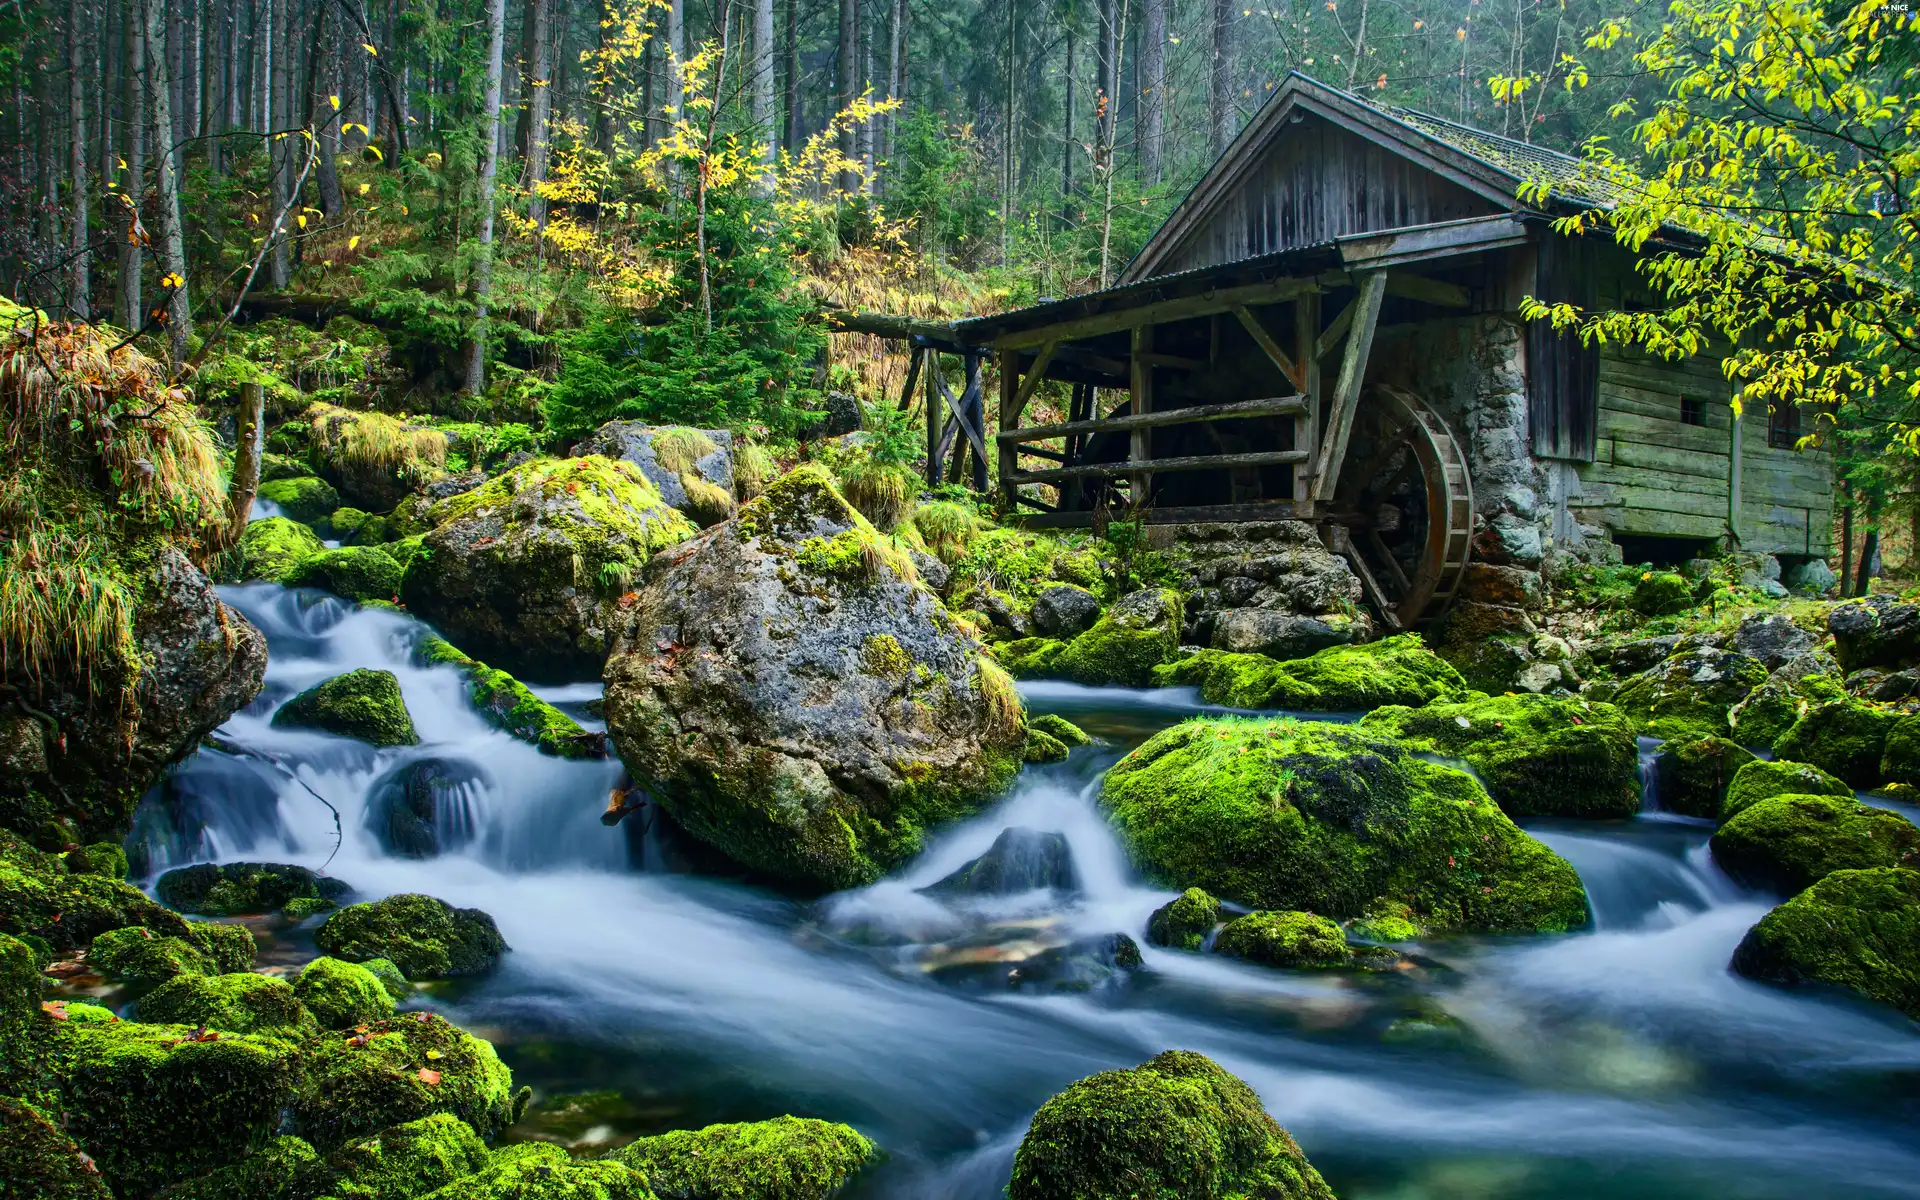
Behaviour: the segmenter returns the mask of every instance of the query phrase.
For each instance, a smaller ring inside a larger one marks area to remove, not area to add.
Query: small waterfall
[[[1661,739],[1643,736],[1636,738],[1638,755],[1638,771],[1641,789],[1641,813],[1664,812],[1660,799],[1659,778],[1659,750],[1663,743]]]

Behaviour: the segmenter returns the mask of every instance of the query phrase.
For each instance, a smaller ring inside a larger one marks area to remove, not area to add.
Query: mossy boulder
[[[307,476],[313,474],[310,465],[304,461],[304,449],[297,454],[286,454],[269,450],[262,454],[260,477],[261,481],[269,481]]]
[[[113,1200],[113,1196],[91,1161],[60,1126],[55,1116],[23,1100],[0,1096],[0,1195],[12,1200]]]
[[[1183,623],[1183,605],[1179,593],[1169,589],[1142,589],[1120,599],[1088,630],[1073,638],[1052,664],[1053,672],[1063,679],[1088,685],[1149,686],[1154,680],[1154,669],[1173,660],[1177,655]]]
[[[1178,897],[1154,910],[1150,916],[1147,928],[1147,939],[1151,944],[1186,950],[1197,950],[1203,947],[1207,938],[1221,921],[1221,906],[1218,900],[1201,888],[1188,888]]]
[[[240,862],[223,864],[204,863],[168,870],[157,879],[154,891],[162,902],[180,912],[217,916],[257,915],[281,910],[297,899],[337,900],[352,891],[342,880],[317,874],[309,868],[291,864]]]
[[[298,1034],[312,1031],[316,1025],[292,987],[282,979],[244,972],[215,975],[180,974],[170,979],[137,1002],[140,1019],[151,1023],[203,1026],[223,1032]]]
[[[311,1187],[320,1158],[308,1143],[298,1137],[282,1136],[273,1139],[261,1150],[236,1163],[206,1175],[168,1187],[159,1194],[158,1200],[308,1200],[313,1194]]]
[[[1773,910],[1747,933],[1732,956],[1732,969],[1749,978],[1786,986],[1821,986],[1842,989],[1898,1009],[1910,1017],[1920,1020],[1920,872],[1900,866],[1832,872]]]
[[[258,485],[257,498],[275,504],[284,515],[304,525],[324,527],[326,519],[340,504],[339,494],[329,483],[317,477],[309,475],[268,481]]]
[[[1910,665],[1920,656],[1920,606],[1883,593],[1836,605],[1828,611],[1827,629],[1834,639],[1835,654],[1843,671],[1849,673],[1871,667],[1896,669]]]
[[[107,1183],[120,1195],[144,1195],[162,1186],[228,1166],[263,1148],[280,1130],[283,1115],[302,1077],[302,1043],[292,1039],[246,1034],[197,1034],[194,1026],[68,1021],[59,1025],[56,1047],[62,1103],[70,1133],[95,1161]]]
[[[1637,743],[1632,726],[1620,709],[1608,704],[1527,694],[1516,694],[1455,703],[1438,703],[1415,709],[1396,707],[1374,710],[1359,725],[1368,734],[1399,739],[1411,748],[1464,760],[1478,773],[1495,801],[1511,816],[1555,816],[1589,818],[1630,818],[1641,807]]]
[[[1733,652],[1703,647],[1677,654],[1622,683],[1612,701],[1632,719],[1641,734],[1669,739],[1731,735],[1729,711],[1767,681],[1769,673],[1759,660]]]
[[[1720,737],[1671,741],[1662,746],[1654,761],[1660,806],[1668,811],[1689,816],[1717,819],[1721,816],[1727,791],[1733,777],[1747,764],[1759,761],[1752,753],[1736,743]]]
[[[1168,1051],[1134,1069],[1102,1072],[1074,1084],[1041,1107],[1018,1148],[1007,1193],[1010,1200],[1089,1200],[1112,1197],[1194,1200],[1333,1200],[1334,1194],[1290,1137],[1265,1111],[1253,1089],[1206,1057],[1190,1051]]]
[[[399,857],[423,859],[461,848],[475,832],[469,823],[446,818],[463,811],[472,788],[484,785],[489,777],[472,761],[457,757],[424,757],[402,761],[376,780],[368,791],[362,824],[388,854]]]
[[[395,1009],[395,1002],[380,979],[363,965],[323,955],[307,964],[293,985],[293,992],[323,1028],[342,1029],[391,1017]]]
[[[115,842],[98,842],[91,845],[67,851],[63,856],[70,874],[94,874],[122,881],[128,876],[129,864],[124,846]]]
[[[489,724],[556,757],[574,759],[604,757],[600,738],[589,734],[574,719],[539,698],[512,675],[472,659],[444,639],[431,636],[416,647],[415,658],[424,665],[446,665],[459,672],[466,681],[470,702]]]
[[[644,1175],[660,1200],[829,1200],[876,1155],[875,1144],[849,1126],[819,1120],[784,1116],[765,1121],[717,1125],[638,1139],[608,1156]]]
[[[409,980],[425,980],[483,973],[493,967],[507,947],[490,915],[476,909],[457,909],[436,898],[418,894],[398,894],[375,902],[351,905],[331,915],[314,933],[315,944],[326,954],[352,963],[382,958],[394,963]]]
[[[232,576],[239,582],[277,581],[307,558],[325,550],[324,543],[310,528],[288,517],[271,517],[253,521],[248,525],[235,554]]]
[[[1856,792],[1847,784],[1815,766],[1778,759],[1770,761],[1756,759],[1740,765],[1729,782],[1723,804],[1717,815],[1723,820],[1732,818],[1761,800],[1785,794],[1821,795],[1852,799]]]
[[[1588,922],[1585,892],[1571,866],[1515,826],[1469,774],[1421,760],[1401,744],[1365,730],[1282,719],[1192,719],[1152,737],[1107,773],[1099,800],[1138,865],[1154,877],[1197,885],[1224,899],[1259,909],[1302,909],[1340,920],[1363,915],[1382,902],[1405,904],[1429,928],[1494,931],[1565,931]]]
[[[1032,764],[1044,764],[1064,761],[1070,756],[1069,748],[1058,739],[1044,731],[1028,728],[1023,751],[1023,761]]]
[[[402,577],[401,565],[380,546],[352,545],[333,549],[323,549],[304,558],[284,575],[281,580],[286,586],[317,588],[352,601],[391,600],[399,593]]]
[[[1903,717],[1900,712],[1849,699],[1810,706],[1774,745],[1777,757],[1812,764],[1858,789],[1877,785],[1888,736]]]
[[[186,937],[212,966],[215,974],[233,973],[251,970],[257,953],[257,943],[252,931],[243,924],[213,921],[191,921],[186,924]]]
[[[192,942],[183,937],[159,935],[144,927],[130,927],[105,932],[94,938],[88,951],[88,964],[105,976],[135,985],[157,985],[180,975],[205,975],[217,970],[211,960]]]
[[[1354,957],[1340,925],[1311,913],[1295,911],[1259,911],[1230,920],[1220,931],[1213,946],[1216,953],[1270,966],[1297,968],[1329,968],[1349,965]]]
[[[1879,776],[1882,782],[1920,785],[1920,715],[1908,715],[1902,717],[1889,728],[1883,745]]]
[[[1066,642],[1044,637],[1031,637],[997,643],[991,649],[994,658],[1016,679],[1034,679],[1051,677],[1059,675],[1057,664],[1067,647]]]
[[[485,1169],[426,1194],[417,1194],[412,1200],[657,1200],[644,1175],[619,1162],[610,1160],[575,1161],[560,1147],[542,1143],[523,1143],[494,1151]]]
[[[188,923],[127,883],[98,874],[71,874],[59,857],[38,850],[7,829],[0,829],[0,933],[33,936],[57,951],[81,948],[102,932],[130,926],[144,926],[162,935],[186,936]]]
[[[1920,865],[1920,829],[1900,814],[1859,804],[1850,797],[1785,794],[1757,801],[1718,827],[1710,842],[1715,861],[1740,883],[1785,894],[1797,892],[1835,870]]]
[[[382,512],[392,509],[414,489],[444,474],[448,444],[445,432],[411,424],[383,412],[347,410],[327,403],[313,403],[303,415],[309,429],[310,459],[330,481],[359,507]]]
[[[1692,608],[1694,604],[1694,586],[1684,577],[1673,572],[1653,571],[1644,574],[1634,587],[1629,602],[1631,609],[1644,616],[1657,616],[1677,614]]]
[[[275,727],[310,728],[353,738],[381,747],[418,744],[419,739],[393,671],[361,668],[337,676],[298,694],[275,711],[271,722]]]
[[[1048,713],[1028,717],[1028,730],[1043,732],[1069,747],[1088,744],[1093,740],[1083,729],[1058,714]]]
[[[1309,711],[1358,711],[1386,705],[1420,706],[1434,701],[1464,699],[1470,689],[1455,668],[1426,649],[1417,634],[1405,634],[1366,644],[1334,646],[1303,659],[1281,662],[1259,655],[1207,650],[1156,669],[1153,680],[1160,685],[1196,685],[1207,702],[1238,708],[1276,708]]]
[[[325,1037],[308,1057],[304,1084],[291,1109],[296,1132],[323,1152],[386,1127],[445,1112],[469,1124],[482,1139],[489,1139],[516,1119],[527,1098],[513,1091],[511,1073],[487,1042],[467,1034],[437,1015],[419,1011],[368,1024],[366,1030],[348,1038]]]
[[[731,432],[717,429],[705,430],[676,426],[650,426],[638,421],[613,421],[603,425],[574,449],[574,453],[625,461],[638,469],[658,492],[664,502],[705,528],[733,516],[735,494]]]
[[[920,849],[927,828],[971,813],[1011,781],[1026,747],[1024,711],[1012,681],[919,581],[909,560],[840,497],[824,470],[806,466],[778,479],[734,518],[650,563],[606,671],[607,726],[629,771],[687,831],[738,862],[785,883],[826,891],[870,882]]]
[[[652,555],[695,534],[694,524],[667,504],[636,466],[599,456],[531,460],[478,487],[435,503],[426,517],[433,527],[422,539],[422,553],[407,570],[401,593],[408,608],[469,650],[502,668],[544,677],[580,676],[600,670],[620,620],[620,603]]]
[[[1766,682],[1728,712],[1733,740],[1750,747],[1772,747],[1812,705],[1848,698],[1832,658],[1814,652],[1800,656],[1775,669]]]
[[[469,1124],[450,1113],[440,1112],[390,1127],[342,1146],[307,1171],[306,1192],[333,1200],[409,1200],[487,1169],[491,1162],[487,1147]]]

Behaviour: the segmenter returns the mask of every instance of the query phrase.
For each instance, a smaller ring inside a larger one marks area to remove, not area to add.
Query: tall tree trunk
[[[1119,0],[1098,0],[1097,16],[1096,87],[1101,101],[1097,107],[1096,139],[1109,155],[1114,144],[1117,97]]]
[[[874,24],[869,11],[863,9],[859,23],[859,50],[858,89],[863,94],[870,93],[874,76],[872,58]],[[857,128],[858,157],[862,163],[864,174],[862,182],[863,190],[870,189],[874,170],[874,140],[875,126],[871,117],[860,122]]]
[[[1007,264],[1010,254],[1010,237],[1015,205],[1014,194],[1017,184],[1016,156],[1017,152],[1017,0],[1003,0],[1006,4],[1005,53],[1006,86],[1003,113],[1003,187],[1001,231],[1001,262]]]
[[[315,16],[313,48],[309,57],[310,103],[310,125],[314,128],[318,143],[317,179],[321,209],[327,217],[336,218],[345,210],[337,163],[340,146],[341,64],[338,44],[342,25],[333,3],[322,2]]]
[[[269,120],[273,208],[278,211],[287,205],[293,184],[294,136],[288,131],[292,123],[292,56],[290,47],[291,11],[294,0],[267,0],[271,8],[269,107],[271,115]],[[288,234],[276,238],[269,261],[269,287],[282,292],[290,286],[292,261]]]
[[[170,123],[167,129],[168,147],[177,173],[183,169],[185,144],[188,134],[184,122],[185,110],[185,89],[186,33],[183,14],[188,0],[153,0],[161,5],[165,19],[165,40],[158,57],[163,57],[169,83]]]
[[[802,141],[801,70],[798,25],[798,0],[785,0],[784,18],[785,30],[784,61],[784,130],[783,143],[789,152],[798,154]]]
[[[751,108],[750,112],[754,135],[761,143],[761,158],[769,165],[773,164],[779,142],[779,131],[775,115],[775,85],[774,0],[753,0],[751,51],[749,59]]]
[[[1069,219],[1074,185],[1075,160],[1078,149],[1075,143],[1077,107],[1076,52],[1075,32],[1070,15],[1065,34],[1065,58],[1063,96],[1063,133],[1062,176],[1063,220]]]
[[[665,107],[672,112],[667,124],[686,118],[687,114],[681,111],[684,99],[682,78],[680,68],[685,55],[685,0],[668,0],[666,19],[666,58],[663,74],[665,81]]]
[[[190,301],[181,217],[179,174],[174,154],[156,153],[158,213],[161,230],[162,261],[168,275],[168,324],[170,353],[175,364],[184,363],[192,330]],[[171,104],[174,88],[166,48],[168,24],[164,0],[146,0],[149,6],[147,55],[151,68],[150,95],[153,108],[153,126],[157,131],[174,128]]]
[[[70,198],[72,213],[69,245],[70,271],[67,305],[75,320],[90,320],[89,222],[88,215],[89,181],[87,167],[86,103],[88,95],[86,71],[89,60],[87,31],[88,15],[83,0],[69,0],[67,25],[70,127]]]
[[[1854,510],[1851,486],[1843,479],[1840,490],[1843,502],[1841,510],[1841,562],[1839,574],[1839,593],[1842,598],[1850,597],[1853,559],[1853,520]]]
[[[1138,67],[1140,79],[1139,111],[1140,123],[1140,163],[1142,180],[1151,188],[1162,183],[1165,117],[1167,17],[1167,0],[1144,0]]]
[[[485,391],[488,301],[492,274],[495,187],[499,154],[499,111],[501,106],[505,31],[505,0],[488,0],[489,37],[484,106],[481,116],[482,156],[478,190],[480,212],[479,249],[471,286],[475,313],[465,383],[468,392],[477,396]]]
[[[125,0],[122,18],[124,69],[125,156],[127,163],[123,195],[130,205],[124,213],[127,235],[120,240],[118,279],[118,308],[120,324],[129,331],[140,328],[144,318],[141,282],[143,255],[134,238],[145,186],[146,106],[144,93],[145,59],[144,17],[141,10],[142,0]]]
[[[909,8],[906,0],[894,0],[888,30],[887,100],[899,102],[904,108],[907,74]],[[897,152],[896,148],[899,108],[883,116],[882,134],[878,157],[890,167]],[[876,178],[876,185],[884,185],[884,178]]]
[[[1208,118],[1212,155],[1217,158],[1224,151],[1236,132],[1233,99],[1233,47],[1232,42],[1234,7],[1233,0],[1212,0],[1211,41]]]
[[[857,95],[856,76],[858,65],[858,0],[840,0],[837,51],[836,110],[843,110],[852,104]],[[849,125],[840,134],[840,151],[847,160],[856,159],[858,151],[854,129]],[[850,170],[842,173],[841,188],[851,193],[859,182]]]
[[[1866,517],[1868,524],[1856,570],[1853,592],[1855,596],[1866,596],[1869,592],[1878,554],[1880,535],[1879,519],[1880,513],[1880,504],[1877,492],[1869,492],[1866,501]]]
[[[552,76],[552,0],[529,0],[529,17],[532,27],[528,80],[528,133],[523,162],[521,186],[529,195],[529,216],[539,231],[544,232],[547,219],[547,203],[537,190],[547,177],[550,156],[549,133],[553,95]]]

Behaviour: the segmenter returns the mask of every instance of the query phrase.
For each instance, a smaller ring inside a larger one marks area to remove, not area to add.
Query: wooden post
[[[1311,456],[1317,449],[1319,407],[1322,396],[1322,383],[1318,343],[1321,314],[1319,292],[1302,294],[1294,303],[1296,362],[1302,374],[1298,387],[1306,401],[1305,411],[1296,418],[1294,448],[1305,451]],[[1292,494],[1296,503],[1307,507],[1299,516],[1311,517],[1313,462],[1311,457],[1295,467]]]
[[[940,483],[942,413],[939,393],[941,365],[938,350],[929,347],[926,351],[926,381],[925,412],[927,443],[926,480],[930,488]]]
[[[1152,412],[1153,368],[1147,357],[1153,349],[1153,325],[1142,324],[1133,327],[1131,343],[1131,412],[1137,416]],[[1131,432],[1129,462],[1142,465],[1151,458],[1151,429],[1142,425]],[[1136,515],[1145,511],[1152,475],[1146,471],[1137,471],[1131,475],[1130,506]]]
[[[1324,433],[1314,483],[1313,499],[1318,503],[1332,500],[1350,436],[1385,289],[1386,271],[1376,270],[1361,275],[1354,317],[1343,354],[1341,371],[1333,393],[1333,402]]]
[[[997,355],[1000,389],[999,429],[1004,432],[1017,428],[1017,413],[1015,402],[1018,386],[1018,351],[1000,350]],[[1017,487],[1012,479],[1017,470],[1017,448],[1013,442],[1004,441],[999,443],[997,458],[1003,516],[1010,516],[1017,511]],[[976,361],[970,357],[970,364]]]
[[[969,441],[974,448],[972,479],[973,490],[978,494],[986,494],[989,489],[988,463],[985,453],[986,433],[982,371],[983,355],[970,352],[967,356],[968,383],[964,394],[967,401],[965,405],[965,421],[972,434]]]
[[[908,371],[898,405],[898,411],[905,413],[910,411],[924,355],[931,352],[918,345],[910,342],[910,354]]]

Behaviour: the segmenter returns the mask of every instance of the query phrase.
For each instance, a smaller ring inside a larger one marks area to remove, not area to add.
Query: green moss
[[[155,985],[182,974],[209,974],[215,970],[213,963],[192,943],[182,938],[158,935],[142,926],[104,932],[94,939],[88,951],[88,964],[105,975],[128,983]]]
[[[920,489],[920,481],[911,468],[903,465],[876,462],[862,454],[843,464],[837,473],[841,494],[880,531],[891,532],[903,523],[913,509]]]
[[[393,1015],[395,1003],[378,977],[362,965],[324,956],[309,962],[294,984],[294,992],[323,1028],[342,1029],[356,1025],[385,1019]]]
[[[596,578],[604,564],[621,562],[636,570],[654,553],[692,537],[698,530],[686,517],[663,503],[656,489],[635,464],[595,455],[564,459],[540,458],[526,462],[476,488],[439,502],[431,509],[431,523],[437,526],[464,519],[486,509],[510,507],[515,496],[555,500],[564,496],[570,504],[544,506],[543,532],[565,538],[582,558],[586,578]]]
[[[1036,730],[1046,733],[1067,746],[1088,745],[1092,740],[1088,734],[1078,726],[1057,714],[1048,713],[1030,717],[1027,722],[1029,730]]]
[[[302,921],[317,914],[330,911],[338,907],[334,900],[316,897],[300,897],[288,901],[280,910],[282,915],[293,921]]]
[[[1734,740],[1751,747],[1772,747],[1812,705],[1847,698],[1840,680],[1831,675],[1810,672],[1796,679],[1772,679],[1752,691],[1749,696],[1731,709],[1729,715]]]
[[[312,475],[311,467],[304,461],[304,451],[298,456],[267,451],[263,453],[259,478],[263,481],[270,481]]]
[[[98,875],[111,879],[124,880],[128,872],[128,862],[124,846],[114,842],[97,842],[79,849],[70,851],[63,856],[69,873],[77,875],[84,874]]]
[[[1017,1152],[1008,1193],[1010,1200],[1242,1200],[1333,1200],[1334,1195],[1289,1135],[1264,1110],[1252,1088],[1205,1057],[1189,1051],[1167,1051],[1137,1069],[1102,1072],[1073,1085],[1041,1106]]]
[[[114,1200],[108,1188],[90,1162],[50,1114],[22,1100],[0,1096],[0,1196],[21,1200]]]
[[[1880,779],[1885,782],[1912,784],[1920,784],[1920,718],[1909,714],[1901,718],[1889,729],[1884,743],[1879,772]]]
[[[401,565],[380,546],[354,545],[331,549],[324,549],[303,559],[281,578],[285,586],[318,588],[353,601],[390,600],[400,591],[402,579]]]
[[[310,1172],[307,1190],[325,1200],[409,1200],[487,1169],[491,1162],[487,1147],[469,1124],[449,1113],[437,1113],[388,1128],[369,1137],[346,1144],[328,1156],[318,1169]]]
[[[201,1026],[232,1033],[303,1033],[312,1031],[315,1024],[290,985],[276,978],[246,972],[216,975],[177,975],[138,1001],[139,1018],[150,1023]]]
[[[257,497],[275,504],[289,517],[305,525],[316,525],[324,521],[339,505],[339,495],[333,486],[311,475],[273,480],[259,485]]]
[[[1722,820],[1730,819],[1763,799],[1786,794],[1824,795],[1853,799],[1854,790],[1845,783],[1815,766],[1783,760],[1764,761],[1755,759],[1740,766],[1729,783],[1725,799],[1718,815]]]
[[[416,1200],[657,1200],[644,1175],[619,1162],[607,1160],[575,1162],[560,1148],[542,1144],[522,1144],[495,1151],[487,1168],[420,1197]]]
[[[1307,910],[1340,919],[1366,914],[1381,900],[1405,904],[1429,927],[1497,931],[1562,931],[1587,923],[1586,896],[1572,867],[1517,828],[1469,775],[1422,761],[1398,744],[1349,728],[1288,719],[1190,720],[1157,735],[1118,763],[1105,778],[1100,800],[1139,866],[1160,879],[1193,883],[1221,897],[1256,908]]]
[[[1304,659],[1280,662],[1263,655],[1206,650],[1154,671],[1155,683],[1198,687],[1207,702],[1238,708],[1279,708],[1310,711],[1357,711],[1385,705],[1419,706],[1437,700],[1464,700],[1470,689],[1455,668],[1426,649],[1417,634],[1404,634],[1368,644],[1331,647]]]
[[[340,880],[320,875],[298,865],[243,862],[224,864],[203,863],[167,871],[158,878],[155,891],[162,901],[177,911],[216,916],[258,915],[281,909],[298,899],[337,899],[351,890]]]
[[[992,655],[1010,674],[1019,679],[1042,678],[1058,674],[1058,663],[1068,644],[1052,638],[1033,637],[1000,643],[991,647]]]
[[[975,535],[984,525],[969,505],[952,501],[931,501],[919,504],[910,519],[931,552],[944,563],[953,564],[964,555]]]
[[[328,518],[328,524],[335,537],[345,540],[352,540],[372,516],[365,510],[349,506],[343,506],[333,511]]]
[[[1099,592],[1103,585],[1099,560],[1094,554],[1044,532],[1006,528],[991,528],[978,531],[968,539],[965,552],[954,561],[948,590],[957,607],[966,607],[976,591],[990,589],[1009,595],[1018,610],[1026,613],[1041,592],[1060,582]],[[934,535],[923,529],[931,543]]]
[[[1349,923],[1348,928],[1352,936],[1369,942],[1394,943],[1413,941],[1421,936],[1421,929],[1402,911],[1387,911],[1405,906],[1383,906],[1379,910]]]
[[[1199,950],[1221,920],[1221,906],[1217,899],[1201,888],[1188,888],[1178,897],[1155,910],[1148,919],[1147,938],[1150,943],[1180,949]]]
[[[313,728],[361,740],[376,746],[416,745],[419,741],[395,675],[390,671],[361,668],[339,675],[295,696],[274,713],[271,723],[276,727]]]
[[[1721,825],[1710,841],[1715,861],[1735,879],[1748,885],[1791,895],[1833,871],[1888,866],[1912,866],[1920,862],[1920,830],[1898,813],[1859,804],[1850,797],[1785,794],[1756,801]]]
[[[1628,714],[1642,734],[1669,739],[1730,736],[1732,729],[1728,713],[1768,679],[1766,668],[1755,659],[1718,651],[1700,650],[1676,655],[1623,683],[1612,701]]]
[[[103,931],[141,924],[161,933],[185,936],[186,922],[125,882],[96,874],[71,875],[59,858],[36,849],[7,829],[0,828],[0,932],[42,939],[51,949],[78,949]]]
[[[390,960],[412,981],[481,973],[491,968],[507,947],[490,916],[478,909],[456,909],[435,898],[418,894],[400,894],[370,903],[352,905],[335,913],[315,932],[315,944],[327,954],[353,963],[378,958]]]
[[[137,1195],[236,1163],[264,1147],[280,1130],[282,1116],[301,1076],[298,1042],[281,1038],[223,1033],[201,1040],[190,1026],[69,1021],[57,1028],[57,1051],[69,1131],[95,1160],[110,1187],[122,1195]]]
[[[1431,704],[1419,709],[1383,708],[1367,715],[1360,727],[1370,734],[1400,738],[1413,748],[1466,761],[1481,777],[1491,795],[1510,816],[1631,817],[1640,807],[1637,742],[1632,728],[1620,710],[1611,705],[1527,694],[1517,694],[1451,704]]]
[[[452,666],[467,680],[469,698],[480,715],[495,727],[557,758],[578,759],[600,756],[594,739],[572,718],[536,696],[514,676],[473,659],[442,638],[429,637],[416,648],[416,659],[424,664]]]
[[[1225,924],[1215,940],[1214,949],[1217,953],[1270,966],[1299,968],[1348,966],[1352,958],[1343,930],[1334,922],[1311,913],[1295,911],[1260,911],[1237,918]]]
[[[1777,757],[1812,764],[1857,788],[1871,787],[1879,782],[1879,772],[1887,738],[1902,716],[1899,712],[1851,700],[1839,700],[1811,706],[1774,745]]]
[[[1655,571],[1645,573],[1634,586],[1629,603],[1632,609],[1644,616],[1656,616],[1676,614],[1690,609],[1694,606],[1693,586],[1683,577],[1675,573]]]
[[[1847,990],[1920,1019],[1920,872],[1895,866],[1873,869],[1835,871],[1776,908],[1747,933],[1732,957],[1733,969],[1750,978],[1788,986],[1819,985]]]
[[[1069,757],[1070,751],[1066,744],[1048,733],[1031,727],[1027,730],[1022,759],[1029,764],[1043,764],[1063,761]]]
[[[1090,685],[1146,686],[1154,682],[1156,668],[1171,661],[1177,655],[1182,619],[1181,595],[1167,588],[1158,591],[1158,605],[1115,604],[1093,626],[1070,641],[1052,665],[1061,678]]]
[[[202,1177],[174,1185],[162,1193],[161,1200],[308,1200],[313,1172],[319,1161],[318,1156],[305,1141],[296,1137],[284,1136],[273,1139],[265,1148],[241,1161]]]
[[[661,1200],[829,1200],[876,1154],[874,1144],[849,1126],[818,1120],[784,1116],[767,1121],[719,1125],[639,1139],[608,1156],[643,1174]]]
[[[882,678],[895,680],[905,678],[912,670],[914,663],[911,656],[892,634],[876,634],[867,638],[863,644],[861,654],[863,669],[869,674]]]
[[[466,1122],[485,1140],[510,1124],[525,1101],[513,1091],[511,1074],[488,1043],[467,1034],[437,1015],[419,1012],[367,1024],[367,1032],[324,1037],[309,1058],[305,1081],[293,1107],[294,1130],[323,1151],[390,1126],[444,1111]]]
[[[1660,805],[1668,811],[1703,818],[1720,818],[1731,779],[1746,764],[1759,761],[1750,751],[1724,738],[1708,738],[1666,743],[1661,749],[1656,761]]]
[[[46,1047],[53,1022],[41,1008],[44,963],[38,951],[21,940],[0,933],[0,1094],[31,1100],[54,1100]]]
[[[287,517],[273,517],[253,521],[248,525],[239,545],[234,568],[234,576],[239,582],[277,581],[306,558],[325,549],[323,541],[307,526]]]
[[[187,938],[213,966],[214,973],[221,974],[251,970],[257,951],[257,943],[252,931],[242,924],[212,921],[193,921],[187,923]]]
[[[358,964],[373,974],[393,1000],[398,1003],[411,997],[415,990],[396,964],[386,957],[375,957],[363,961]]]

